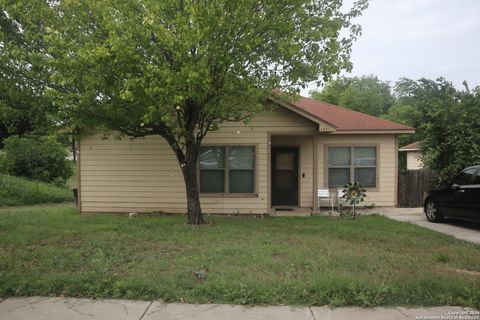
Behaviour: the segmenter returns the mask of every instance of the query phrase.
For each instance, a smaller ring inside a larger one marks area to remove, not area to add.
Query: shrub
[[[29,205],[47,203],[57,203],[71,201],[73,200],[73,196],[72,191],[64,187],[58,187],[47,183],[30,181],[24,178],[5,175],[0,174],[0,206],[12,206]]]
[[[34,180],[58,184],[64,184],[68,178],[72,175],[72,166],[66,158],[67,154],[67,150],[63,145],[59,143],[55,137],[45,137],[40,139],[36,139],[14,136],[4,139],[5,147],[0,157],[0,165],[1,171],[7,174],[17,176],[22,176]]]

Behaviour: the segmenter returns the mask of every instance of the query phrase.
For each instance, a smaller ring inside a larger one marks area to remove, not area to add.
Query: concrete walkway
[[[383,208],[380,210],[383,215],[396,220],[412,223],[432,230],[453,236],[458,239],[469,241],[480,245],[480,223],[466,222],[448,219],[441,223],[432,223],[427,220],[423,212],[423,208]]]
[[[308,320],[381,319],[463,319],[476,320],[480,319],[478,311],[470,308],[450,307],[415,308],[393,307],[364,308],[354,307],[332,309],[323,307],[256,306],[252,307],[233,305],[220,305],[216,304],[198,305],[141,301],[117,300],[93,300],[85,299],[29,297],[31,298],[10,298],[0,302],[0,320],[59,320],[63,319],[74,320],[94,319],[117,320],[180,320],[187,319],[210,320],[268,320]]]

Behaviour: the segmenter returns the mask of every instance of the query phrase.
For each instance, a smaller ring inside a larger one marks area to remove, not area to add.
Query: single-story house
[[[417,141],[402,147],[398,150],[401,152],[406,152],[407,170],[418,170],[423,169],[424,165],[421,159],[422,154],[420,150],[419,145],[420,141]]]
[[[318,190],[324,188],[338,188],[349,182],[358,181],[367,188],[366,204],[374,204],[378,206],[396,206],[398,135],[415,132],[413,128],[330,104],[307,98],[300,98],[292,103],[273,102],[277,107],[254,116],[252,123],[224,123],[217,131],[209,132],[204,139],[199,160],[199,184],[202,209],[205,213],[220,214],[257,214],[274,213],[276,209],[318,210]],[[163,138],[159,136],[150,136],[138,139],[106,139],[97,133],[80,136],[78,167],[78,204],[80,212],[151,212],[186,213],[186,196],[183,177],[175,156]]]

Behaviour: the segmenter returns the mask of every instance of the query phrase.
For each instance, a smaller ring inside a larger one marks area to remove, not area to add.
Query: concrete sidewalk
[[[457,220],[447,219],[441,223],[432,223],[427,220],[423,212],[423,208],[381,208],[380,213],[392,219],[411,223],[439,232],[450,235],[458,239],[472,242],[480,245],[480,224],[472,222],[466,222]]]
[[[231,320],[274,320],[321,320],[368,319],[376,320],[397,319],[462,319],[479,320],[479,312],[473,309],[457,307],[410,308],[400,307],[390,307],[364,308],[352,307],[332,309],[325,307],[256,306],[251,307],[245,306],[209,304],[199,305],[142,301],[116,300],[93,300],[85,299],[29,297],[31,298],[10,298],[0,302],[0,320],[58,320],[62,319],[75,320],[94,319],[117,320],[180,320],[187,319],[210,320],[220,319]]]

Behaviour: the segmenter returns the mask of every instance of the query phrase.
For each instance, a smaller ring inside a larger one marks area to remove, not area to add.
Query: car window
[[[474,184],[476,184],[480,185],[480,168],[476,173],[474,180]]]
[[[452,180],[452,184],[461,185],[469,185],[473,183],[473,177],[477,169],[476,168],[473,168],[465,170],[459,174]]]

